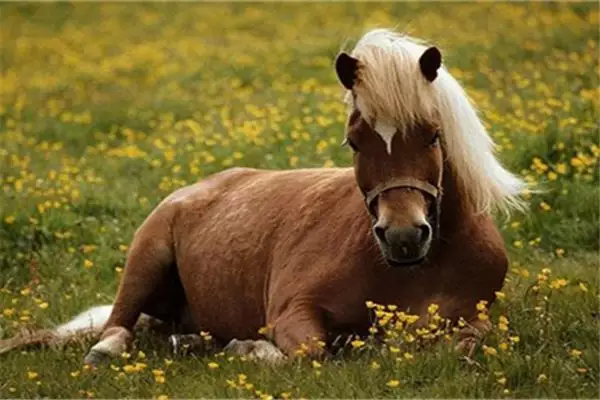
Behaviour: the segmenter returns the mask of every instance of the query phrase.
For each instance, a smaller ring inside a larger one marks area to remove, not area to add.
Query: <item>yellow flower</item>
[[[134,365],[130,364],[125,364],[127,365],[123,366],[123,371],[127,373],[133,373],[138,371],[138,370]]]
[[[94,263],[91,261],[87,259],[84,262],[84,267],[89,269],[89,268],[93,267]]]
[[[576,349],[572,349],[569,353],[572,357],[577,358],[579,358],[581,356],[582,352],[581,350]]]
[[[170,398],[167,395],[163,394],[162,394],[158,396],[157,399],[158,400],[167,400]]]
[[[509,346],[508,345],[507,343],[503,342],[498,345],[498,347],[503,351],[507,351]]]
[[[400,385],[400,381],[398,380],[389,380],[386,385],[389,387],[394,388],[398,387]]]
[[[497,354],[497,350],[494,348],[489,346],[483,345],[483,350],[486,355],[492,356],[496,356]]]
[[[16,310],[13,308],[3,309],[3,315],[7,317],[9,317],[15,314]]]
[[[564,279],[555,279],[550,283],[550,287],[554,289],[559,289],[567,285],[568,283],[568,281]]]
[[[12,216],[8,216],[4,218],[4,222],[9,225],[14,223],[16,219],[15,217],[11,215]]]
[[[497,299],[502,301],[503,300],[507,297],[506,296],[503,292],[499,291],[496,291],[495,294]]]
[[[364,346],[365,344],[365,342],[357,339],[352,341],[351,344],[353,348],[359,348]]]
[[[435,304],[430,304],[427,310],[429,314],[434,314],[438,311],[439,307],[439,305]]]
[[[414,357],[411,353],[405,352],[403,356],[404,356],[405,359],[410,360],[414,359]]]
[[[380,364],[375,361],[374,360],[371,364],[371,369],[379,369],[381,367]]]
[[[38,307],[42,309],[44,309],[48,308],[49,304],[47,302],[43,302],[39,304]]]
[[[555,254],[558,256],[556,257],[560,257],[564,256],[565,250],[561,248],[557,248],[556,250],[555,248]]]
[[[503,377],[498,379],[497,378],[497,382],[502,385],[505,385],[507,380],[505,377]]]
[[[32,371],[28,371],[27,374],[28,379],[32,380],[38,378],[39,376],[40,375],[36,372]]]
[[[316,369],[321,368],[322,364],[315,360],[313,360],[312,363],[312,367]]]
[[[215,362],[212,362],[208,363],[208,368],[211,369],[215,369],[219,367],[219,364]]]
[[[537,378],[537,383],[542,383],[548,380],[547,376],[545,374],[540,374]]]

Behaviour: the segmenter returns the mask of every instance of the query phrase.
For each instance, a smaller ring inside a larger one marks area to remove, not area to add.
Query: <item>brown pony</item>
[[[208,331],[236,353],[274,361],[292,355],[304,344],[305,353],[315,356],[324,352],[318,341],[328,343],[333,334],[366,332],[372,322],[365,301],[395,305],[414,314],[425,314],[430,303],[439,304],[439,314],[456,322],[462,316],[469,324],[462,332],[459,346],[470,349],[478,336],[490,327],[477,318],[476,303],[482,299],[492,303],[505,278],[508,263],[503,240],[488,212],[495,206],[507,209],[520,207],[519,194],[524,186],[520,180],[505,170],[494,157],[492,142],[463,89],[442,65],[440,50],[387,30],[372,30],[362,37],[350,54],[341,53],[334,64],[341,84],[345,87],[350,108],[345,140],[353,152],[353,168],[273,171],[237,168],[218,173],[199,183],[177,190],[156,207],[136,232],[127,257],[127,263],[114,305],[93,309],[56,330],[0,342],[0,351],[26,343],[66,339],[82,331],[102,332],[100,341],[91,348],[85,360],[93,364],[124,351],[132,340],[134,327],[142,313],[178,326],[178,334]],[[259,328],[269,326],[268,339],[259,341]],[[175,346],[181,335],[170,337]]]

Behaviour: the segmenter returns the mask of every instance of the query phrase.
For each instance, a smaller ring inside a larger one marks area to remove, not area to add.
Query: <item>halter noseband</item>
[[[434,231],[437,235],[439,231],[439,219],[441,208],[441,189],[425,181],[410,177],[404,177],[400,178],[395,178],[377,185],[371,190],[366,193],[365,198],[365,202],[370,214],[372,211],[372,203],[380,194],[388,190],[398,188],[407,188],[416,189],[433,197],[434,201],[433,208],[429,214],[433,214]]]

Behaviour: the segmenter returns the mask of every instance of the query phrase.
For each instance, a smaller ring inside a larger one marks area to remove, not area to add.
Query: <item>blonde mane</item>
[[[352,91],[347,93],[346,102],[357,108],[368,123],[392,126],[403,132],[418,120],[425,120],[437,124],[441,130],[446,155],[466,192],[479,212],[484,212],[496,207],[508,212],[512,209],[521,209],[525,206],[519,196],[527,186],[522,180],[505,169],[494,156],[494,143],[480,120],[466,92],[443,66],[439,68],[437,78],[431,83],[425,78],[419,68],[419,58],[428,47],[415,39],[386,29],[377,29],[369,32],[360,39],[350,55],[359,61],[358,76]]]

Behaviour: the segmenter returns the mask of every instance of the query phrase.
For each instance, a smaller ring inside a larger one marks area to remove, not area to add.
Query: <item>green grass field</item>
[[[470,3],[194,4],[0,4],[0,339],[26,328],[39,328],[61,323],[90,305],[112,302],[132,234],[156,204],[174,189],[231,166],[286,168],[350,165],[350,150],[340,147],[346,111],[332,65],[342,45],[348,46],[370,27],[394,27],[439,45],[451,72],[467,89],[498,144],[501,160],[544,191],[528,196],[530,211],[499,221],[512,260],[502,297],[489,311],[495,327],[469,363],[459,359],[446,341],[420,349],[413,343],[383,347],[369,343],[317,364],[301,359],[278,369],[213,353],[202,357],[173,357],[162,340],[142,334],[129,355],[95,371],[83,368],[82,359],[90,342],[63,349],[29,349],[0,356],[0,397],[92,398],[151,397],[369,398],[398,397],[599,397],[599,322],[598,315],[599,161],[598,124],[599,88],[598,43],[599,10],[597,3]]]

